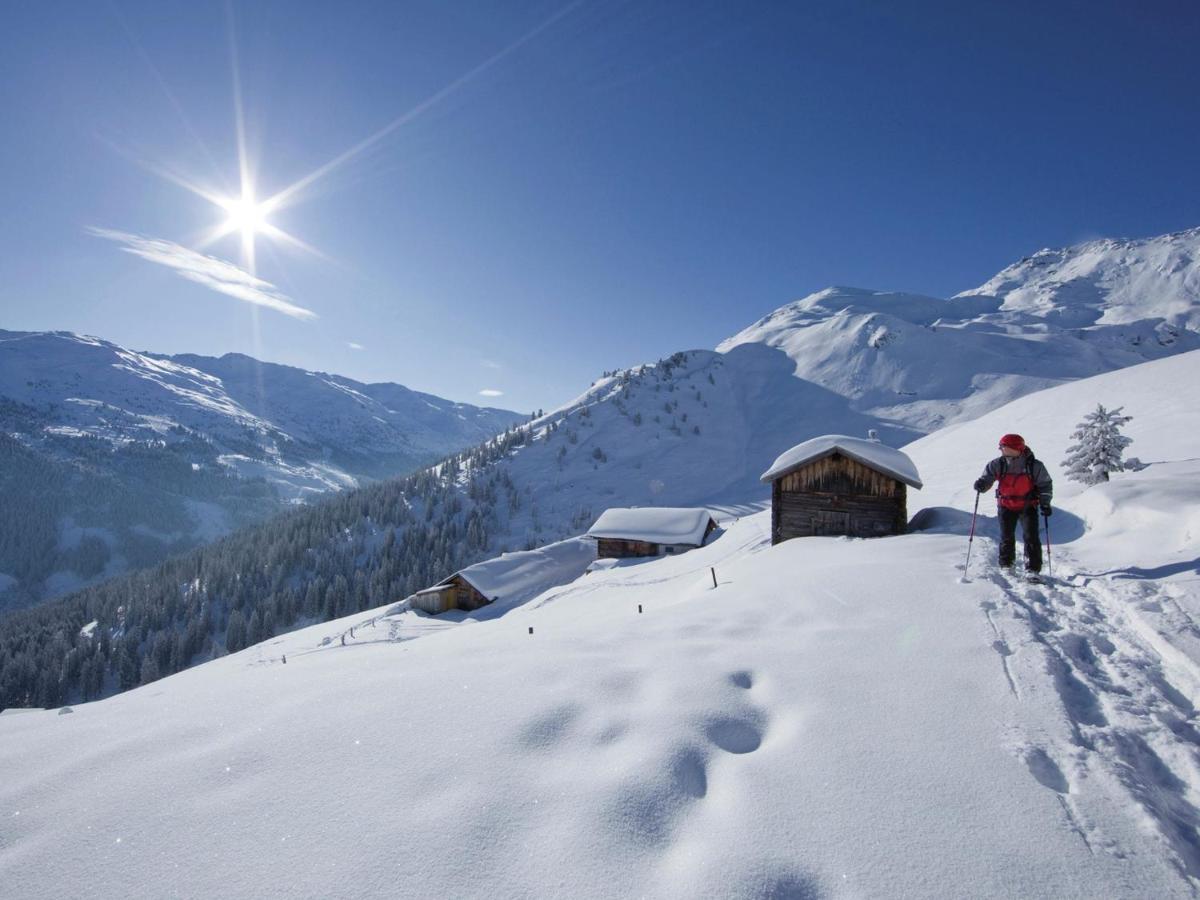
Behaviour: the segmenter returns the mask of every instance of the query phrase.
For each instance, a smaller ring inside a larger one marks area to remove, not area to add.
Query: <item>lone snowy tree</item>
[[[1061,464],[1067,469],[1067,478],[1089,485],[1107,482],[1111,472],[1124,470],[1123,451],[1133,440],[1120,434],[1119,428],[1131,420],[1132,416],[1121,415],[1123,406],[1110,411],[1098,404],[1096,410],[1090,413],[1077,426],[1071,437],[1077,442],[1067,449],[1067,457]]]

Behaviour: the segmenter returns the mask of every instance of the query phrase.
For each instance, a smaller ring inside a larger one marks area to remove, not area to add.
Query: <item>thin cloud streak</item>
[[[347,347],[352,350],[360,351],[365,349],[364,346],[356,342],[347,342]]]
[[[87,231],[96,236],[119,243],[124,251],[175,270],[180,276],[217,292],[254,305],[271,309],[297,319],[308,321],[318,318],[316,313],[295,303],[272,284],[225,260],[201,254],[168,240],[151,238],[105,228],[89,227]]]
[[[480,396],[492,398],[503,396],[505,392],[495,389],[483,389],[478,392]]]

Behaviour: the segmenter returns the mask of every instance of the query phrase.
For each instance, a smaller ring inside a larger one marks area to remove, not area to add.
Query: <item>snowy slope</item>
[[[588,574],[504,612],[446,622],[392,607],[306,629],[116,697],[73,709],[0,716],[0,880],[15,897],[57,897],[86,882],[93,896],[320,896],[823,897],[1191,898],[1200,887],[1199,659],[1185,644],[1167,644],[1144,616],[1175,616],[1183,633],[1195,576],[1163,562],[1196,544],[1189,534],[1142,536],[1134,527],[1152,514],[1194,521],[1200,502],[1194,491],[1200,408],[1191,392],[1162,386],[1195,384],[1200,354],[1188,354],[1050,390],[905,447],[926,482],[909,507],[944,507],[922,517],[929,529],[884,540],[798,539],[771,548],[767,513],[726,520],[720,538],[695,552]],[[1134,452],[1152,465],[1085,492],[1060,483],[1054,582],[1040,587],[1013,582],[996,572],[989,528],[977,537],[970,573],[961,573],[973,480],[1001,433],[1018,427],[1052,465],[1071,423],[1096,400],[1127,407]]]
[[[971,422],[939,431],[904,448],[919,463],[926,482],[921,498],[922,505],[967,508],[973,500],[971,484],[992,456],[999,436],[1012,430],[1022,434],[1055,479],[1055,513],[1051,519],[1052,554],[1057,563],[1121,597],[1125,616],[1139,632],[1152,635],[1155,642],[1177,647],[1200,664],[1200,526],[1200,409],[1195,385],[1200,384],[1200,352],[1193,352],[1107,374],[1025,397]],[[1121,407],[1134,418],[1122,431],[1134,440],[1125,455],[1142,461],[1144,469],[1113,474],[1109,483],[1088,487],[1066,479],[1061,465],[1075,425],[1099,403],[1109,408]],[[982,527],[994,532],[994,500],[989,496],[981,500]]]
[[[967,506],[973,497],[971,484],[994,455],[999,437],[1008,432],[1020,432],[1055,480],[1054,505],[1064,507],[1064,512],[1092,518],[1092,526],[1103,526],[1099,497],[1124,508],[1140,502],[1135,494],[1162,479],[1167,479],[1182,498],[1193,488],[1187,477],[1180,477],[1179,468],[1200,461],[1200,403],[1196,386],[1200,384],[1200,352],[1192,352],[1062,386],[1019,399],[973,421],[946,428],[903,448],[919,464],[926,486],[920,495],[923,505]],[[1066,479],[1061,466],[1074,426],[1099,403],[1109,408],[1121,407],[1134,418],[1121,432],[1134,440],[1125,454],[1147,465],[1142,471],[1114,473],[1109,483],[1088,488]],[[1135,548],[1133,555],[1162,557],[1194,549],[1189,540],[1200,534],[1200,528],[1182,527],[1167,534],[1160,532]],[[1187,503],[1180,503],[1180,526],[1186,526]],[[961,455],[947,450],[951,447],[967,451]]]
[[[496,521],[491,524],[495,549],[517,549],[581,533],[607,508],[637,506],[684,507],[714,505],[727,510],[759,507],[770,494],[759,482],[759,475],[780,453],[800,441],[830,431],[866,436],[874,428],[892,446],[916,438],[920,432],[854,411],[844,397],[795,377],[790,359],[777,349],[749,344],[725,353],[695,350],[602,378],[580,397],[530,424],[528,442],[494,465],[497,478],[510,480],[515,501],[495,508]]]

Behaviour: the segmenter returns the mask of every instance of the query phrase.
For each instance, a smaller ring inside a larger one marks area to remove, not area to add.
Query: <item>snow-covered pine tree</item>
[[[1077,442],[1067,449],[1067,458],[1060,464],[1066,469],[1068,478],[1088,485],[1092,485],[1108,481],[1111,472],[1124,470],[1123,451],[1133,440],[1120,434],[1120,427],[1132,420],[1132,416],[1121,415],[1123,406],[1110,411],[1098,404],[1096,410],[1090,413],[1077,426],[1071,437]]]

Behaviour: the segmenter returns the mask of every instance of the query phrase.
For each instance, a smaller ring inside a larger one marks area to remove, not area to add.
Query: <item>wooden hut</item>
[[[487,597],[460,572],[438,584],[412,594],[411,600],[413,607],[431,614],[437,614],[452,610],[475,610],[492,601]]]
[[[468,566],[436,585],[417,592],[409,598],[413,607],[434,614],[455,610],[472,611],[498,600],[510,603],[521,602],[552,587],[568,583],[582,575],[595,557],[594,543],[578,536],[532,550],[504,553],[497,557]]]
[[[760,479],[772,484],[772,543],[776,544],[793,537],[841,535],[871,537],[904,533],[907,525],[907,487],[920,489],[922,485],[916,467],[906,454],[875,441],[838,435],[827,435],[804,442],[782,454]]]
[[[597,540],[597,558],[646,557],[682,553],[703,545],[717,525],[710,511],[703,508],[678,508],[650,507],[646,508],[614,508],[606,510],[589,530],[587,536]]]

